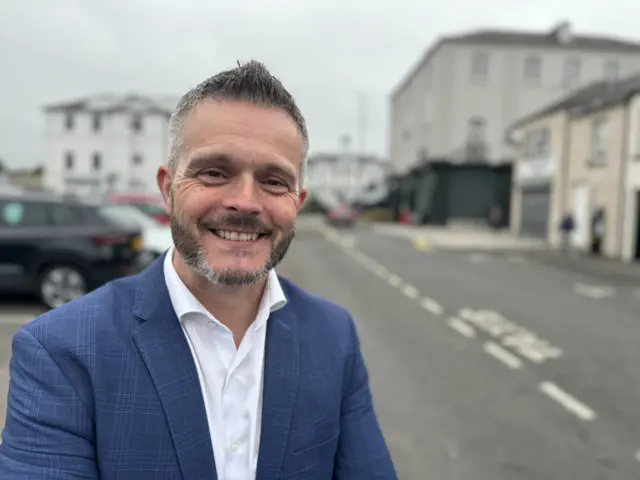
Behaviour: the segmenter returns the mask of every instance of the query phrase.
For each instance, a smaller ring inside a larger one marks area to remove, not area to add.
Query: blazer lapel
[[[256,480],[278,480],[289,434],[297,394],[299,370],[299,346],[297,332],[297,320],[293,309],[290,304],[273,313],[267,323],[267,331],[265,359],[261,435]]]
[[[209,479],[217,480],[215,463],[205,407],[196,367],[188,344],[172,306],[164,279],[163,265],[164,255],[141,274],[134,306],[134,314],[142,320],[133,334],[134,339],[156,387],[167,420],[184,480]]]

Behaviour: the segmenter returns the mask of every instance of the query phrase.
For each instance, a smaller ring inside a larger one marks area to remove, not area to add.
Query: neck
[[[231,330],[238,345],[249,326],[253,323],[257,315],[263,293],[267,282],[266,278],[262,281],[251,285],[233,286],[213,285],[198,275],[185,263],[177,251],[173,253],[173,264],[178,275],[186,286],[203,307],[219,321]]]

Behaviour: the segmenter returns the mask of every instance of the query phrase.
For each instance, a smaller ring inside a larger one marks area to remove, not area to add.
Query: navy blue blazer
[[[215,464],[203,398],[194,361],[166,289],[161,257],[139,275],[117,280],[77,300],[46,313],[21,328],[13,337],[7,414],[0,447],[0,477],[4,480],[22,479],[55,480],[95,479],[110,480],[217,480]],[[391,480],[397,477],[373,409],[368,379],[352,317],[342,308],[303,291],[285,279],[280,279],[288,302],[284,308],[272,313],[267,326],[261,439],[256,480]]]

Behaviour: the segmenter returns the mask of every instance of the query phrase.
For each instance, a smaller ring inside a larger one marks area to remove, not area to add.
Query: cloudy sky
[[[620,0],[449,0],[443,3],[414,0],[185,0],[0,0],[0,158],[15,167],[39,164],[43,151],[41,105],[99,92],[141,92],[178,95],[211,74],[253,57],[264,62],[295,95],[309,123],[312,150],[336,150],[340,134],[358,135],[358,92],[362,92],[366,124],[366,146],[369,151],[384,154],[386,147],[386,114],[388,93],[438,35],[486,26],[549,30],[559,19],[569,19],[577,31],[640,37],[637,27],[640,5]]]

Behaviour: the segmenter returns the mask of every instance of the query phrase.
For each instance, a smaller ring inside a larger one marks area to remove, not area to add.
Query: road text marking
[[[504,364],[508,367],[512,369],[519,369],[522,367],[522,363],[520,359],[502,347],[495,343],[491,342],[486,342],[484,346],[484,350],[489,354],[499,361]]]
[[[575,292],[586,297],[598,300],[606,298],[613,296],[615,292],[613,288],[608,286],[602,286],[588,285],[579,283],[575,285]]]
[[[474,328],[469,325],[461,320],[455,317],[451,317],[447,322],[450,327],[457,332],[464,336],[468,338],[474,338],[476,333]]]
[[[583,421],[593,421],[596,417],[596,413],[590,408],[569,394],[553,383],[549,382],[544,382],[540,384],[540,390],[567,410],[575,415]]]

